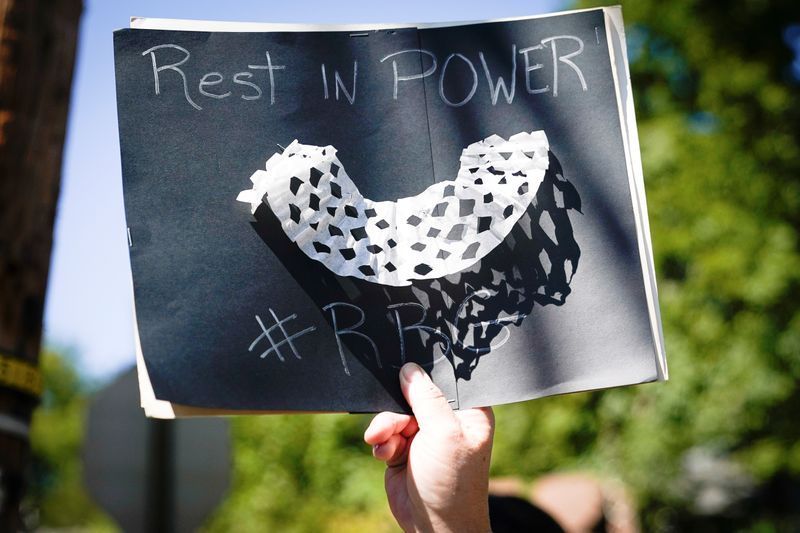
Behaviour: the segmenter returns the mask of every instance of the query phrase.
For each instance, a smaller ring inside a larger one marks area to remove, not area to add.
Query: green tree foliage
[[[44,393],[40,407],[35,411],[31,426],[32,470],[32,483],[29,493],[32,524],[50,528],[80,527],[85,531],[103,531],[114,530],[110,522],[92,502],[82,485],[81,448],[83,440],[88,388],[78,375],[69,358],[47,350],[39,359],[44,381]]]
[[[208,531],[280,531],[284,532],[303,531],[328,532],[345,531],[394,531],[383,490],[383,466],[371,457],[371,450],[362,440],[363,432],[370,418],[363,415],[329,415],[275,415],[263,417],[242,417],[234,421],[235,442],[233,486],[230,495],[208,527]]]

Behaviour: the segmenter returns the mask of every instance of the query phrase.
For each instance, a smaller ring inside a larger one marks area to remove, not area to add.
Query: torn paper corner
[[[349,177],[332,146],[302,145],[296,139],[285,150],[270,157],[263,169],[251,175],[253,187],[238,194],[237,200],[251,204],[253,214],[262,202],[266,203],[280,221],[286,234],[309,257],[320,262],[337,275],[357,277],[375,283],[394,286],[409,285],[414,279],[434,279],[458,272],[474,264],[503,241],[533,200],[548,168],[548,139],[543,131],[517,133],[508,139],[493,135],[466,147],[461,153],[459,173],[453,180],[435,183],[417,195],[392,201],[376,202],[364,197]]]

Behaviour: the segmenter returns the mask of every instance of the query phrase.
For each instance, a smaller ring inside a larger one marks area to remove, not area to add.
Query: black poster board
[[[181,406],[220,411],[370,411],[407,409],[397,385],[397,370],[404,361],[416,361],[430,371],[455,408],[513,402],[546,395],[664,379],[666,374],[641,177],[619,9],[604,8],[536,18],[448,26],[327,28],[268,27],[269,31],[197,31],[210,25],[144,20],[114,34],[123,179],[135,299],[143,405],[155,417],[193,413]],[[296,162],[305,157],[327,160],[310,169]],[[286,187],[276,189],[282,171]],[[474,157],[463,150],[477,146]]]

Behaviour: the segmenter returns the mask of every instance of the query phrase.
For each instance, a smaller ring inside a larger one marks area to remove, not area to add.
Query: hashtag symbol
[[[256,314],[255,318],[263,332],[250,345],[248,351],[252,352],[255,347],[262,339],[266,339],[270,347],[259,356],[263,359],[274,352],[280,361],[284,363],[285,359],[281,351],[281,347],[288,345],[296,359],[301,359],[293,340],[298,338],[315,330],[315,326],[311,326],[299,332],[290,335],[284,326],[288,322],[296,318],[296,314],[292,314],[280,320],[270,307],[269,311],[275,323],[269,327],[265,326],[260,317]],[[272,333],[279,333],[282,337],[278,337],[277,342]]]

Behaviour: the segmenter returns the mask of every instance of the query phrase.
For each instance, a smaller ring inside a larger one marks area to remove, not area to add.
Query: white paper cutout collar
[[[262,202],[266,203],[280,221],[287,236],[309,257],[320,262],[337,275],[352,276],[383,285],[403,286],[419,279],[434,279],[458,272],[474,264],[503,241],[533,200],[548,168],[548,139],[543,131],[517,133],[507,140],[495,134],[462,150],[459,172],[454,180],[435,183],[417,195],[393,201],[376,202],[363,197],[337,158],[335,147],[304,145],[295,140],[285,150],[270,157],[264,170],[258,170],[251,176],[252,188],[241,192],[236,200],[249,203],[253,214]]]

